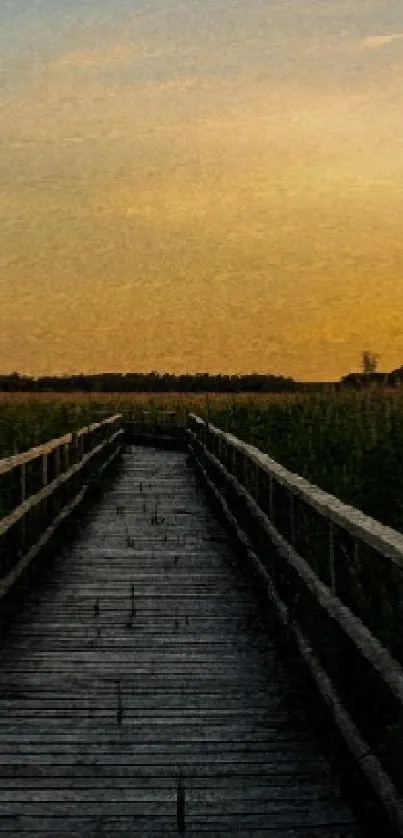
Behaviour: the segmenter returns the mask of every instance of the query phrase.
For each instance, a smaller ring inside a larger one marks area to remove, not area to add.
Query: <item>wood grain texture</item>
[[[38,587],[27,590],[25,608],[0,643],[0,834],[32,836],[171,836],[176,835],[177,779],[181,771],[184,777],[186,833],[195,836],[297,836],[301,838],[358,838],[360,832],[324,760],[306,728],[294,687],[258,614],[251,585],[238,566],[224,532],[196,488],[194,473],[185,467],[186,453],[132,446],[124,453],[124,466],[114,484],[106,490],[100,505],[89,513],[71,549],[61,550]]]

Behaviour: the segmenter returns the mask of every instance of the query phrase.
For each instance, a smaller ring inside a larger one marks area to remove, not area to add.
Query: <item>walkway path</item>
[[[105,491],[101,505],[92,509],[71,549],[61,552],[37,588],[29,592],[25,609],[2,640],[0,652],[0,834],[55,838],[59,836],[177,836],[177,778],[180,771],[184,774],[186,833],[195,836],[355,838],[359,833],[350,810],[342,800],[327,765],[302,722],[287,716],[290,681],[256,613],[252,591],[237,565],[222,528],[208,507],[182,452],[128,446],[119,476]]]

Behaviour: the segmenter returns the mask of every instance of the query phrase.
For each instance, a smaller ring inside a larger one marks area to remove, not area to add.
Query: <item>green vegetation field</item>
[[[202,394],[189,395],[167,394],[104,395],[84,395],[58,396],[54,394],[22,397],[4,394],[0,401],[0,457],[5,457],[97,420],[101,408],[111,413],[133,407],[151,409],[168,408],[196,412],[220,427],[255,445],[288,468],[386,524],[403,531],[403,461],[401,454],[403,439],[403,395],[399,392],[366,391],[357,393],[297,394],[274,396],[226,396]]]
[[[403,395],[384,394],[377,392],[303,395],[287,401],[277,400],[266,406],[255,404],[234,404],[228,409],[209,409],[210,421],[247,442],[252,443],[289,469],[385,524],[403,531],[403,459],[401,455],[403,443]]]
[[[94,409],[84,404],[52,404],[26,401],[19,403],[6,402],[0,403],[0,458],[7,457],[84,426],[93,421]]]

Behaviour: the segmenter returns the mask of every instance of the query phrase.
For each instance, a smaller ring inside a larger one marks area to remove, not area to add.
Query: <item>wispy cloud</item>
[[[376,49],[388,44],[398,39],[403,38],[403,33],[390,33],[392,34],[375,35],[367,36],[361,43],[361,47],[364,48]]]
[[[136,41],[138,40],[125,43],[119,42],[109,45],[104,48],[98,48],[78,49],[63,53],[52,59],[51,63],[61,66],[71,66],[80,67],[101,65],[110,62],[149,58],[158,58],[166,54],[167,48],[160,49],[145,41]]]

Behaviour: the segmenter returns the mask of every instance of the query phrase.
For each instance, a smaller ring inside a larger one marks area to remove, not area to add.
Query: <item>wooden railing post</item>
[[[271,602],[308,669],[352,757],[388,814],[389,819],[403,836],[402,778],[398,750],[403,732],[403,653],[400,639],[402,626],[401,591],[403,571],[403,534],[385,526],[285,468],[261,451],[193,417],[188,420],[197,452],[203,442],[207,450],[204,457],[207,476],[212,472],[212,488],[225,513],[230,514],[249,543],[247,555],[267,591]],[[269,541],[278,554],[278,561],[271,561],[264,547]],[[225,468],[211,468],[211,451]],[[385,617],[392,620],[390,631],[385,631],[381,621]],[[227,486],[229,491],[222,493],[221,486]]]
[[[255,467],[255,498],[258,505],[260,506],[260,486],[261,472],[260,467],[256,462]]]
[[[223,439],[221,435],[219,436],[218,449],[218,458],[222,463],[223,455]]]
[[[42,485],[44,488],[47,484],[48,480],[48,456],[45,452],[42,456]]]
[[[242,451],[242,481],[244,486],[246,487],[248,486],[247,471],[247,457],[246,452]]]
[[[288,490],[289,502],[290,527],[290,540],[292,545],[295,545],[296,541],[295,516],[295,498],[292,491]]]
[[[61,470],[61,448],[59,445],[55,450],[54,454],[55,472],[55,476],[56,478],[60,476]]]
[[[48,456],[46,452],[42,456],[42,487],[45,488],[48,483]],[[44,515],[47,516],[48,512],[48,499],[46,498],[43,502]]]
[[[57,446],[53,453],[54,471],[54,479],[58,479],[61,473],[61,446]],[[56,512],[59,512],[61,507],[63,503],[62,498],[59,490],[57,493],[57,500],[54,508]]]
[[[69,455],[70,451],[68,442],[65,442],[63,446],[63,472],[67,471],[69,467]]]
[[[26,498],[26,482],[27,472],[26,463],[21,464],[21,500],[22,504],[25,500]]]
[[[330,585],[332,593],[335,594],[337,593],[336,579],[335,554],[334,524],[332,521],[329,521],[329,571]]]
[[[269,479],[269,514],[271,522],[274,523],[274,486],[275,486],[273,477],[270,474]]]
[[[231,472],[235,477],[236,473],[236,450],[234,445],[232,443],[231,448]]]
[[[27,494],[27,464],[22,462],[21,469],[21,504],[25,501]],[[21,554],[23,555],[25,551],[26,543],[26,516],[24,516],[21,522],[20,537],[20,546]]]

